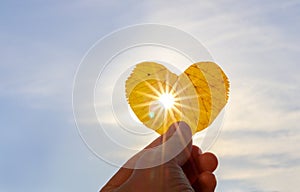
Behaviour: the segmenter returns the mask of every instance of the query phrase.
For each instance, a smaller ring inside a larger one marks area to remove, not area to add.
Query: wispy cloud
[[[75,2],[63,1],[57,3],[49,2],[38,8],[34,2],[27,2],[21,6],[11,2],[3,4],[1,13],[7,20],[1,32],[0,97],[13,103],[19,101],[21,105],[48,110],[54,107],[58,111],[65,107],[71,112],[71,95],[73,76],[83,54],[94,41],[115,29],[139,22],[151,22],[165,24],[177,27],[191,33],[208,47],[218,64],[220,64],[230,78],[231,84],[230,102],[227,108],[226,117],[221,134],[212,149],[220,157],[220,167],[217,173],[219,185],[217,191],[297,191],[299,187],[300,156],[297,152],[299,148],[300,133],[297,126],[300,113],[299,68],[298,64],[300,51],[298,34],[299,28],[299,1],[218,1],[218,3],[209,1],[199,1],[191,3],[180,1],[167,2],[163,1],[127,1],[122,4],[102,2],[92,0]],[[24,113],[37,113],[27,117],[20,112],[16,132],[21,133],[23,126],[21,118],[40,118],[50,125],[44,129],[57,134],[63,134],[64,139],[54,141],[55,145],[46,142],[44,147],[52,146],[59,151],[44,156],[54,161],[47,164],[53,169],[48,177],[52,184],[57,186],[54,191],[70,191],[70,185],[82,180],[84,174],[85,182],[96,188],[103,183],[111,175],[103,174],[103,168],[112,174],[115,169],[95,159],[88,160],[78,155],[78,149],[83,154],[88,154],[75,132],[75,128],[69,125],[74,132],[68,134],[52,127],[67,126],[66,124],[51,124],[46,119],[54,120],[63,113],[55,114],[46,113],[43,118],[35,114],[40,112],[26,109]],[[24,149],[33,145],[23,145],[27,139],[31,140],[29,132],[24,139],[20,133],[17,142],[6,139],[1,142],[12,144],[18,149]],[[48,138],[39,133],[35,136],[35,129],[39,130],[43,123],[35,124],[34,120],[24,125],[32,128],[32,137]],[[7,159],[1,166],[21,168],[22,165],[14,165]],[[73,189],[83,191],[91,186],[75,185]],[[7,150],[13,150],[13,147],[4,148],[1,143],[1,150],[7,154]],[[23,154],[29,163],[35,156]],[[43,182],[37,190],[51,187]],[[8,130],[14,130],[8,121],[4,121]],[[13,110],[6,106],[1,115]],[[37,169],[44,169],[45,163],[40,165]],[[31,179],[39,176],[27,174]],[[40,140],[35,140],[34,145],[39,145]],[[31,184],[21,184],[29,189]],[[62,174],[60,168],[69,173]],[[14,133],[6,131],[6,135]],[[1,187],[13,188],[6,185]],[[15,122],[11,114],[11,121]],[[36,173],[42,174],[43,170]],[[75,179],[73,173],[77,174]]]

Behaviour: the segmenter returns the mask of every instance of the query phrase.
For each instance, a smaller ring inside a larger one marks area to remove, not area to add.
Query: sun
[[[170,93],[164,93],[160,95],[158,100],[160,104],[161,104],[164,109],[170,109],[174,107],[175,99],[174,95]]]

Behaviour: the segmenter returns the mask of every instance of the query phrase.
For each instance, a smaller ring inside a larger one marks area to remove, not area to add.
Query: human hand
[[[120,192],[141,191],[146,192],[150,191],[161,192],[191,191],[202,192],[213,192],[217,183],[214,175],[212,172],[216,169],[218,162],[216,156],[211,153],[202,153],[200,149],[196,146],[192,145],[192,141],[191,139],[192,135],[189,127],[185,122],[180,122],[172,125],[166,133],[156,139],[149,145],[145,149],[145,150],[154,148],[158,146],[162,146],[159,150],[160,157],[165,156],[164,150],[169,151],[184,148],[179,153],[179,154],[165,163],[153,167],[141,169],[134,169],[126,168],[129,164],[138,166],[141,165],[153,164],[153,157],[143,153],[143,150],[129,160],[107,183],[99,192]],[[167,148],[166,143],[171,137],[176,142]]]

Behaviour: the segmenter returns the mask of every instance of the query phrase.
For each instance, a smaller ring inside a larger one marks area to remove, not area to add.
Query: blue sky
[[[103,36],[121,27],[142,23],[157,23],[169,25],[179,28],[191,34],[201,41],[210,51],[216,62],[222,66],[231,81],[231,93],[221,134],[211,150],[219,156],[220,166],[217,171],[218,183],[218,191],[297,191],[299,187],[300,163],[299,147],[300,133],[297,121],[300,115],[299,64],[300,54],[299,21],[300,1],[220,1],[216,2],[204,1],[193,2],[177,1],[168,2],[154,1],[113,1],[109,3],[105,1],[88,0],[86,1],[2,1],[0,8],[0,48],[1,52],[0,75],[1,128],[0,141],[0,191],[10,192],[19,191],[97,191],[117,169],[100,160],[89,151],[80,138],[75,125],[72,112],[72,85],[75,72],[84,54],[93,43]]]

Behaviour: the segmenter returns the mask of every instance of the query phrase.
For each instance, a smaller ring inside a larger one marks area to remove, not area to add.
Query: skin
[[[202,192],[213,192],[216,186],[217,182],[213,172],[217,167],[218,161],[215,155],[209,152],[204,153],[196,146],[192,145],[191,134],[190,132],[190,139],[186,146],[176,157],[165,163],[154,167],[142,169],[131,169],[123,167],[119,169],[117,173],[112,177],[100,191],[101,192],[118,192],[141,191],[146,192],[150,191],[163,192],[189,191]],[[163,144],[173,135],[175,131],[183,131],[187,132],[190,128],[185,122],[179,122],[172,125],[166,133],[156,139],[144,149],[149,149]],[[127,163],[133,164],[140,163],[144,161],[149,161],[149,158],[144,158],[140,152],[129,160]]]

